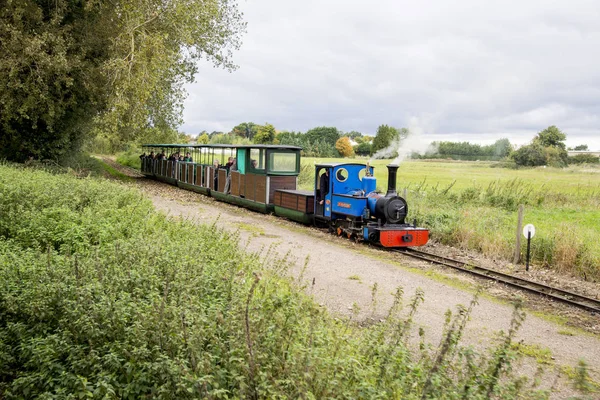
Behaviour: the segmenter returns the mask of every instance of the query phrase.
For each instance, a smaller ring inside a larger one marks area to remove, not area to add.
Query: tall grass
[[[600,170],[590,166],[583,168],[510,170],[491,168],[487,163],[451,163],[414,161],[404,162],[400,167],[397,186],[400,193],[406,188],[408,195],[409,219],[417,218],[419,224],[431,229],[433,239],[446,244],[477,250],[496,258],[512,261],[516,243],[517,209],[522,203],[525,207],[525,223],[533,223],[536,227],[536,235],[532,243],[532,260],[536,265],[594,281],[600,280],[600,247],[597,239],[600,235]],[[385,187],[387,182],[385,166],[390,160],[374,160],[373,164],[379,187]],[[310,166],[316,161],[325,162],[334,160],[303,160],[305,164]],[[521,253],[525,253],[526,241],[522,241]],[[307,188],[313,183],[307,181]]]
[[[256,255],[242,254],[237,245],[238,237],[227,234],[214,225],[197,226],[188,221],[173,220],[155,212],[150,203],[137,192],[105,181],[0,166],[0,398],[22,398],[366,398],[507,399],[545,397],[549,394],[512,375],[510,366],[516,356],[512,342],[524,315],[518,306],[506,334],[501,334],[494,349],[481,353],[460,345],[463,330],[476,301],[449,314],[439,347],[422,343],[417,350],[407,344],[415,329],[411,324],[424,295],[418,291],[403,307],[403,291],[397,290],[393,306],[383,322],[361,329],[352,320],[334,319],[303,293],[300,283],[282,278],[285,259],[266,263]]]

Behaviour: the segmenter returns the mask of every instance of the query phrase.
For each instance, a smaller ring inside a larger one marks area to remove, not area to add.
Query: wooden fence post
[[[523,225],[524,209],[524,204],[520,204],[518,211],[518,217],[516,233],[516,244],[513,262],[514,265],[518,264],[520,260],[521,240],[521,233]]]
[[[407,188],[404,188],[403,193],[403,197],[406,201],[407,195]]]

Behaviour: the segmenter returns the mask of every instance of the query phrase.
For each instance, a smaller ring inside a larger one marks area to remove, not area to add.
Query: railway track
[[[546,285],[482,267],[465,262],[411,248],[406,248],[402,249],[392,249],[391,251],[422,260],[459,270],[485,279],[492,280],[523,290],[550,298],[600,315],[600,300],[595,299],[583,296],[576,293]],[[143,176],[134,168],[123,166],[110,159],[103,158],[103,161],[120,167],[136,177]]]
[[[594,312],[600,315],[600,300],[595,299],[583,296],[576,293],[549,286],[544,284],[532,281],[482,267],[465,262],[410,248],[398,249],[392,251],[422,260],[456,269],[485,279],[492,280],[523,290],[540,295],[589,311]]]

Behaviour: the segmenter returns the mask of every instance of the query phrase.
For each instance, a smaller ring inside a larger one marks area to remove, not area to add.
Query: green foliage
[[[447,158],[467,160],[474,160],[478,159],[487,160],[499,160],[508,156],[512,150],[512,146],[508,139],[499,139],[494,144],[485,146],[468,142],[452,142],[448,141],[438,142],[432,142],[432,146],[437,150],[434,153],[425,155],[428,158]]]
[[[335,143],[331,145],[323,138],[319,138],[318,131],[319,133],[321,128],[316,128],[312,130],[312,133],[309,137],[308,133],[283,131],[277,135],[278,144],[298,146],[303,148],[302,155],[304,156],[317,157],[336,157],[340,155],[335,147]],[[333,132],[329,128],[325,128],[330,133],[333,137]]]
[[[540,143],[534,142],[532,144],[520,147],[520,148],[512,153],[511,157],[517,165],[524,166],[540,166],[546,164],[546,156],[544,151],[544,147]]]
[[[333,149],[335,148],[335,144],[340,137],[340,132],[334,127],[326,127],[321,127],[313,128],[307,131],[305,135],[306,140],[311,143],[319,143],[321,142],[329,146]]]
[[[372,153],[374,154],[381,150],[386,149],[394,141],[400,138],[400,131],[393,127],[386,125],[380,125],[377,130],[377,132],[372,145]]]
[[[0,87],[0,157],[22,161],[28,157],[57,159],[79,147],[85,139],[89,122],[102,108],[102,99],[107,93],[100,65],[108,58],[107,51],[110,45],[99,23],[101,18],[95,10],[89,10],[83,2],[58,1],[50,3],[27,1],[16,1],[4,2],[0,10]]]
[[[211,136],[209,144],[233,144],[234,138],[234,136],[220,133],[221,134],[216,134],[212,136]]]
[[[370,155],[372,150],[371,148],[371,144],[367,142],[362,142],[354,147],[354,150],[357,155],[365,156]]]
[[[0,157],[22,161],[29,157],[57,159],[80,148],[95,132],[94,127],[109,136],[111,144],[134,141],[148,127],[173,127],[179,122],[184,95],[183,84],[192,80],[200,57],[217,65],[232,70],[231,51],[240,46],[239,38],[245,28],[235,2],[220,0],[210,0],[206,2],[137,0],[118,0],[109,2],[56,0],[52,2],[24,0],[3,2],[0,12],[0,84],[3,89],[0,93]]]
[[[523,316],[517,307],[507,334],[501,334],[498,346],[487,354],[459,346],[462,334],[476,301],[466,308],[459,306],[455,317],[450,312],[442,341],[437,348],[423,343],[415,352],[406,344],[413,333],[413,318],[424,297],[419,290],[403,310],[401,289],[397,291],[385,321],[367,328],[355,327],[351,322],[332,318],[308,297],[295,282],[280,277],[286,266],[281,259],[268,267],[255,256],[241,254],[235,237],[213,226],[197,226],[185,221],[175,221],[153,211],[151,203],[135,191],[107,182],[0,166],[0,337],[0,392],[3,398],[245,398],[405,398],[489,398],[491,393],[504,399],[529,398],[537,393],[523,386],[524,381],[510,374],[512,342]],[[17,217],[25,224],[13,224]]]
[[[511,154],[511,158],[520,166],[537,166],[546,165],[556,167],[563,167],[567,165],[567,153],[565,149],[565,145],[566,135],[555,126],[551,126],[539,132],[530,145],[523,146]]]
[[[343,135],[351,139],[356,140],[359,138],[360,138],[364,135],[360,132],[356,131],[353,131],[346,133]]]
[[[138,170],[141,168],[141,161],[140,156],[143,152],[141,150],[134,148],[127,151],[117,154],[116,160],[119,164],[127,166],[134,168]]]
[[[600,157],[592,155],[593,154],[576,154],[578,155],[568,157],[568,164],[599,164],[600,162]]]
[[[589,149],[587,144],[583,144],[574,147],[573,150],[578,151],[588,151]]]
[[[198,136],[197,141],[198,144],[208,144],[210,140],[210,139],[207,133],[203,133],[203,134]]]
[[[252,144],[252,141],[246,138],[241,137],[230,134],[216,133],[210,136],[209,144],[228,144],[243,145],[247,145]]]
[[[566,148],[565,144],[566,136],[561,130],[553,125],[539,132],[534,139],[535,142],[539,142],[543,147],[554,147],[559,148],[565,150]]]
[[[253,139],[254,143],[261,144],[272,144],[276,134],[275,128],[272,124],[266,123],[265,125],[259,126],[256,134]]]
[[[242,123],[234,127],[230,133],[237,136],[251,140],[253,140],[254,136],[258,132],[259,126],[251,122]]]

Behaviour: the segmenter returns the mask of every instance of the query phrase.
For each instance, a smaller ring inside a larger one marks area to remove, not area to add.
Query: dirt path
[[[172,216],[187,218],[203,223],[213,223],[216,219],[218,225],[232,232],[239,232],[242,246],[249,251],[280,258],[286,257],[290,262],[290,274],[302,277],[308,282],[315,299],[334,313],[349,315],[355,303],[360,309],[358,317],[366,321],[377,320],[384,315],[392,300],[392,294],[401,286],[405,292],[405,304],[418,288],[423,290],[425,298],[416,318],[416,326],[424,328],[429,341],[436,344],[440,339],[447,309],[454,309],[457,304],[468,305],[479,283],[470,277],[443,270],[418,261],[414,261],[333,236],[323,232],[271,216],[250,212],[244,209],[217,202],[210,198],[150,180],[139,178],[137,184],[152,200],[156,208]],[[557,372],[576,366],[581,358],[587,362],[594,380],[598,381],[600,376],[600,340],[599,336],[568,327],[563,323],[529,314],[518,334],[526,353],[532,356],[522,367],[522,371],[535,373],[536,363],[545,363],[548,371],[544,379],[546,386],[554,386],[557,391],[552,398],[564,398],[571,395],[570,385],[564,376],[556,380]],[[512,308],[505,299],[515,296],[527,297],[523,294],[492,284],[486,288],[475,309],[465,333],[464,342],[480,348],[491,343],[496,332],[508,330]],[[565,311],[565,306],[550,304],[546,300],[526,298],[537,309]],[[374,308],[372,288],[377,283],[376,303]],[[598,316],[586,320],[594,322]]]

